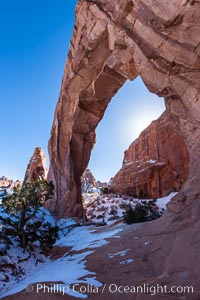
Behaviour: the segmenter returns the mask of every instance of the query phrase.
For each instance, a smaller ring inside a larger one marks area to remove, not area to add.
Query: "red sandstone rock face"
[[[93,188],[96,188],[96,181],[92,173],[89,169],[86,169],[82,176],[81,181],[82,188],[81,188],[83,193],[86,193]]]
[[[161,1],[155,0],[117,0],[113,1],[95,0],[79,0],[76,9],[76,22],[63,78],[59,100],[57,105],[49,143],[50,165],[49,177],[55,184],[55,198],[52,204],[51,209],[57,217],[70,216],[83,216],[83,210],[81,198],[81,176],[87,166],[92,148],[95,142],[95,129],[102,118],[107,106],[111,99],[127,79],[133,80],[139,74],[150,91],[165,98],[173,121],[173,125],[180,133],[185,141],[190,157],[190,166],[188,180],[180,192],[169,205],[170,212],[181,212],[199,197],[200,163],[199,154],[200,138],[200,113],[199,96],[200,92],[199,27],[200,11],[198,1],[172,0]]]
[[[42,149],[43,148],[37,147],[34,152],[31,158],[27,167],[27,168],[24,179],[24,183],[37,180],[38,179],[45,179],[47,178],[46,161],[45,155]]]
[[[150,126],[143,131],[138,138],[132,143],[127,151],[125,151],[123,165],[112,181],[111,189],[115,192],[125,194],[129,194],[133,196],[145,198],[151,198],[164,197],[171,191],[179,191],[182,186],[188,178],[189,168],[189,155],[183,138],[173,125],[173,123],[170,119],[170,112],[166,111],[158,120],[152,122]]]

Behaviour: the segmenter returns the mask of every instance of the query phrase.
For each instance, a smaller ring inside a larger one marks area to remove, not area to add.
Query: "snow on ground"
[[[67,253],[61,258],[57,259],[53,261],[48,258],[45,262],[35,267],[33,266],[26,272],[26,276],[18,283],[10,282],[7,286],[7,291],[1,296],[3,297],[14,294],[26,288],[31,286],[35,283],[46,282],[50,282],[55,283],[60,281],[64,282],[64,284],[68,290],[67,294],[76,296],[80,298],[85,298],[85,295],[81,294],[76,294],[70,289],[70,284],[79,283],[91,283],[90,280],[98,286],[102,285],[95,280],[95,274],[90,272],[85,268],[86,258],[89,254],[93,253],[93,251],[86,251],[81,254],[68,255]],[[85,279],[79,280],[80,277],[85,277]],[[86,277],[89,275],[94,277]]]
[[[86,193],[88,194],[83,194],[85,210],[86,210],[86,214],[89,220],[95,223],[100,223],[105,221],[107,224],[111,224],[123,217],[125,211],[131,207],[133,208],[139,203],[143,201],[149,201],[153,199],[139,199],[127,196],[120,196],[112,194],[106,195],[101,195],[97,193],[92,194]],[[166,205],[171,199],[171,198],[178,193],[174,192],[165,197],[157,199],[156,204],[159,208],[160,212],[166,209]]]
[[[119,256],[123,257],[127,255],[128,251],[130,251],[130,249],[126,249],[121,251],[120,251],[116,253],[110,254],[109,252],[108,257],[110,259],[117,257],[115,256]],[[119,263],[120,265],[124,265],[134,262],[134,259],[133,258],[129,258],[129,259],[124,260]]]
[[[125,249],[127,250],[123,250],[113,254],[108,254],[108,258],[110,258],[110,259],[115,257],[116,256],[125,256],[126,255],[129,250],[130,252],[130,249]]]
[[[96,247],[100,247],[108,243],[107,239],[114,237],[117,238],[117,235],[121,230],[120,226],[109,227],[103,232],[97,232],[96,226],[79,226],[74,219],[60,219],[57,223],[48,211],[43,208],[37,214],[38,219],[42,218],[53,225],[57,224],[60,228],[59,233],[59,238],[54,246],[61,247],[66,247],[66,252],[63,256],[53,260],[49,257],[45,257],[36,246],[33,254],[23,253],[22,249],[18,247],[16,243],[12,246],[7,255],[0,257],[1,268],[0,285],[0,292],[2,297],[16,293],[30,286],[35,283],[42,282],[64,282],[65,289],[65,293],[80,298],[87,298],[85,294],[74,292],[70,287],[71,284],[80,283],[92,284],[94,286],[101,286],[101,283],[96,280],[96,274],[86,269],[87,256],[94,252]],[[137,203],[141,203],[142,200],[136,199],[126,196],[120,197],[116,195],[101,195],[98,193],[92,193],[88,194],[84,194],[84,203],[88,219],[90,219],[94,222],[101,223],[104,219],[108,225],[123,217],[123,214],[129,206],[134,207]],[[160,210],[166,209],[166,203],[177,193],[172,193],[168,196],[157,200],[157,204]],[[126,249],[116,253],[107,254],[110,259],[116,256],[125,256],[130,249]],[[135,259],[131,258],[120,262],[121,265],[132,263]],[[11,264],[13,267],[2,273],[4,266]],[[149,245],[152,241],[146,241],[145,246]],[[6,275],[9,281],[7,282]]]
[[[44,262],[46,258],[43,254],[40,253],[39,249],[35,249],[34,255],[32,255],[28,253],[23,253],[23,249],[15,245],[13,245],[10,249],[7,255],[1,257],[0,262],[1,260],[1,268],[2,266],[1,273],[3,269],[4,271],[4,266],[8,265],[5,272],[4,273],[4,277],[0,283],[0,295],[2,295],[3,296],[5,291],[11,290],[14,286],[19,284],[21,280],[23,280],[24,276],[28,276],[28,274],[31,274],[37,266],[38,265],[42,265],[42,262]],[[5,278],[9,278],[8,282],[5,281]]]
[[[100,193],[96,192],[93,193],[84,193],[83,196],[83,202],[84,206],[88,206],[87,205],[92,203],[93,201],[98,200],[96,199],[100,197]]]
[[[148,162],[153,164],[156,163],[156,160],[151,159],[146,162]]]
[[[18,246],[18,238],[12,238],[12,243],[9,247],[6,255],[5,248],[5,242],[1,241],[0,246],[1,253],[0,260],[0,270],[2,275],[0,278],[0,294],[7,290],[8,290],[23,279],[23,277],[33,271],[36,266],[44,262],[46,259],[45,255],[41,253],[41,249],[38,247],[38,243],[36,242],[32,245],[33,249],[31,251],[24,253],[22,248]],[[48,222],[53,226],[55,226],[55,221],[54,217],[50,213],[50,212],[42,207],[43,208],[39,208],[35,218],[29,221],[29,224],[39,220],[44,224]],[[0,206],[0,215],[5,219],[9,216],[3,211]],[[0,220],[0,235],[6,225]],[[19,221],[13,215],[12,220],[15,221]]]
[[[99,196],[99,193],[95,196],[91,194],[85,194],[84,197],[85,202],[84,200],[86,210],[86,214],[89,220],[96,223],[100,223],[100,222],[104,221],[108,224],[110,224],[123,217],[123,213],[131,206],[134,207],[134,204],[138,203],[138,201],[134,201],[129,197],[125,196],[122,198],[116,195],[105,195]]]
[[[134,259],[128,259],[124,261],[119,262],[121,263],[119,264],[124,265],[134,262]]]
[[[177,194],[177,192],[173,192],[171,193],[167,196],[162,198],[158,198],[156,203],[160,209],[164,209],[165,211],[167,203]]]
[[[59,222],[61,229],[59,233],[60,239],[57,241],[56,246],[64,247],[70,247],[72,250],[66,250],[66,253],[60,258],[52,261],[50,258],[46,258],[38,253],[42,262],[38,262],[36,266],[36,260],[32,257],[26,258],[29,255],[18,252],[20,249],[17,247],[13,247],[13,251],[17,250],[17,258],[26,259],[20,266],[22,275],[16,279],[10,275],[11,280],[4,287],[0,286],[2,297],[16,293],[30,286],[35,283],[42,282],[64,282],[65,292],[70,295],[81,298],[86,298],[87,295],[80,293],[74,292],[70,287],[71,284],[80,283],[84,283],[91,284],[95,286],[101,286],[101,283],[96,280],[96,274],[91,272],[86,269],[87,256],[92,253],[93,253],[95,248],[100,247],[108,243],[107,239],[113,237],[122,230],[116,227],[105,232],[101,233],[96,233],[94,227],[83,226],[74,228],[70,232],[66,229],[71,226],[75,225],[75,221],[71,219],[61,220]],[[15,256],[11,251],[5,258],[13,260]],[[84,251],[81,253],[75,253],[78,251]]]
[[[63,246],[72,247],[72,251],[80,251],[88,248],[93,249],[104,245],[108,242],[105,240],[114,236],[120,231],[118,228],[113,229],[103,233],[95,233],[95,227],[90,227],[80,226],[82,227],[77,227],[72,230],[67,236],[62,235],[62,233],[60,234],[60,238],[56,243],[55,245],[59,246]]]
[[[152,241],[147,241],[143,244],[146,246],[152,244]]]

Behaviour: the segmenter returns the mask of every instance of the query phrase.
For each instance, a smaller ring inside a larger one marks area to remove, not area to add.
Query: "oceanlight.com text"
[[[68,294],[72,292],[74,293],[89,294],[107,293],[112,294],[148,294],[152,296],[159,294],[193,294],[194,290],[193,286],[176,286],[158,285],[160,284],[152,285],[146,284],[137,286],[133,285],[127,286],[129,285],[118,285],[114,283],[109,284],[105,284],[101,286],[96,286],[89,284],[83,284],[77,283],[69,286],[64,284],[53,283],[47,284],[39,283],[34,286],[31,285],[27,286],[27,292],[36,293],[59,294],[64,295]]]

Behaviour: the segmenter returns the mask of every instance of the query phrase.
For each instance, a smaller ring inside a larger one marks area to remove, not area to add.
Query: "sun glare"
[[[160,115],[160,112],[146,111],[148,112],[142,112],[140,113],[131,120],[129,126],[129,131],[133,139],[133,135],[136,139],[140,134],[140,133],[150,125],[152,121],[157,119]]]

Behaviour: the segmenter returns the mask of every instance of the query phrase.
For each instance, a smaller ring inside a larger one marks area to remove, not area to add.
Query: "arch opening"
[[[108,187],[108,191],[123,195],[127,195],[139,198],[154,199],[167,196],[170,193],[179,191],[188,178],[189,160],[189,156],[185,142],[182,136],[171,124],[169,108],[166,108],[164,100],[149,92],[139,76],[133,82],[127,81],[112,99],[107,108],[103,118],[96,129],[97,141],[92,151],[88,167],[97,180],[97,186],[102,187]]]
[[[164,99],[156,96],[156,95],[149,92],[142,81],[142,80],[139,76],[133,81],[127,80],[114,97],[113,97],[106,110],[103,118],[96,128],[96,142],[92,151],[88,167],[94,175],[94,177],[103,182],[107,182],[120,170],[124,157],[124,151],[138,138],[142,131],[146,129],[151,123],[153,121],[159,118],[161,114],[165,111]]]

